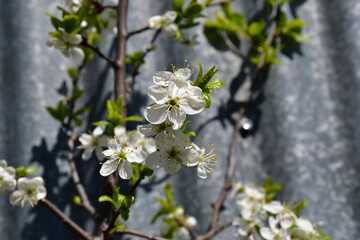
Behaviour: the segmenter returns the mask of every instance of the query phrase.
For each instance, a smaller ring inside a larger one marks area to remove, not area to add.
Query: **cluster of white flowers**
[[[126,128],[119,126],[114,129],[115,134],[114,138],[108,140],[108,148],[103,152],[104,156],[108,159],[102,166],[99,173],[103,176],[107,176],[113,173],[118,169],[120,177],[124,179],[130,179],[133,173],[133,168],[131,163],[139,163],[144,164],[145,160],[148,155],[156,150],[155,141],[151,138],[147,138],[137,130],[126,132]]]
[[[202,90],[198,87],[193,85],[190,79],[192,72],[189,68],[182,68],[173,72],[165,71],[156,72],[153,77],[154,85],[149,86],[148,93],[149,97],[155,102],[145,109],[144,116],[151,123],[146,125],[140,126],[140,132],[147,136],[155,136],[158,151],[150,154],[146,160],[146,164],[149,168],[154,170],[162,168],[169,174],[175,174],[181,169],[181,165],[192,167],[197,166],[199,178],[207,178],[207,173],[213,172],[213,168],[217,163],[216,159],[217,155],[209,145],[210,152],[206,152],[204,148],[200,149],[196,144],[191,142],[189,136],[183,133],[180,129],[184,123],[187,115],[192,115],[200,113],[204,108],[204,103],[201,97]]]
[[[174,23],[175,20],[177,16],[177,13],[174,11],[168,11],[163,15],[157,15],[150,18],[148,22],[149,27],[153,29],[158,29],[162,28],[162,31],[166,34],[170,36],[175,36],[177,33],[179,29],[177,24]]]
[[[192,216],[184,216],[184,210],[182,207],[178,207],[175,212],[174,214],[170,214],[166,215],[165,220],[173,219],[177,218],[181,220],[185,225],[190,227],[192,228],[196,226],[197,224],[197,219]],[[174,238],[171,239],[176,240],[189,240],[192,238],[191,237],[188,230],[183,226],[180,226],[176,231]],[[161,231],[161,235],[164,236],[171,230],[171,225],[170,225],[165,221],[163,221],[160,231]]]
[[[237,228],[237,232],[236,237],[243,239],[258,240],[262,239],[269,240],[320,240],[321,238],[317,230],[310,221],[302,217],[299,217],[295,214],[279,201],[266,202],[266,196],[264,188],[251,185],[244,185],[240,183],[236,183],[234,189],[234,197],[237,205],[240,211],[240,216],[233,221],[233,225]]]
[[[0,160],[0,192],[7,190],[11,191],[15,190],[16,184],[19,189],[11,193],[9,201],[13,205],[21,205],[22,208],[25,203],[29,203],[32,207],[37,204],[38,200],[44,199],[46,196],[46,190],[43,185],[44,181],[41,177],[37,177],[30,179],[23,177],[16,180],[15,171],[14,167],[7,166],[7,162],[4,160]]]
[[[60,35],[48,41],[47,44],[50,47],[54,47],[57,49],[61,50],[61,51],[66,57],[70,57],[74,59],[75,60],[77,64],[81,64],[84,59],[85,55],[82,49],[78,46],[82,41],[82,36],[79,34],[71,34],[67,33],[64,29],[60,28],[59,29]]]

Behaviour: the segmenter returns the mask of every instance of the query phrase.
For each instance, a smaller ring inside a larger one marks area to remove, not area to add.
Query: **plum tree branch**
[[[87,232],[74,222],[64,213],[52,203],[47,199],[42,199],[44,200],[38,201],[49,210],[57,217],[67,226],[72,230],[80,237],[83,239],[87,240],[91,240],[92,238]]]
[[[153,236],[146,234],[135,230],[129,229],[125,229],[127,230],[117,230],[116,234],[123,234],[123,235],[127,234],[140,237],[151,240],[168,240],[166,239],[161,237]]]

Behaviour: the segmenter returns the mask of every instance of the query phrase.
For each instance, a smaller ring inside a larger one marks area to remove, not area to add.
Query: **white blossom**
[[[265,211],[269,212],[273,214],[278,214],[282,212],[284,208],[282,204],[280,203],[282,202],[277,201],[273,201],[269,203],[264,205],[263,207]]]
[[[174,82],[178,87],[186,87],[191,89],[196,96],[200,97],[202,92],[200,88],[191,85],[189,81],[193,71],[186,67],[187,68],[182,68],[178,69],[173,72],[167,71],[158,71],[154,73],[153,79],[154,83],[161,86],[168,86],[170,82]]]
[[[168,120],[165,121],[159,124],[152,124],[140,125],[139,128],[139,132],[143,134],[144,136],[149,137],[155,136],[163,132],[168,133],[166,134],[174,136],[173,135],[174,130],[173,129],[173,123],[172,123]]]
[[[280,216],[278,215],[277,214],[276,218],[272,216],[269,217],[269,226],[271,227],[264,227],[260,228],[260,232],[261,236],[267,240],[291,240],[291,235],[288,229],[289,228],[284,228],[280,223]]]
[[[292,229],[292,234],[297,237],[301,239],[311,240],[315,240],[318,239],[319,234],[317,232],[314,228],[311,222],[307,219],[303,217],[301,217],[295,219],[295,223],[296,227]]]
[[[29,203],[32,207],[37,204],[38,200],[44,199],[46,197],[47,191],[46,193],[46,188],[43,186],[44,182],[43,178],[39,177],[36,177],[32,179],[24,178],[19,178],[18,181],[18,190],[14,191],[10,196],[10,203],[13,205],[21,205],[21,207],[23,207],[25,203]]]
[[[95,150],[96,156],[99,160],[103,160],[102,150],[103,152],[103,147],[107,147],[107,142],[106,138],[103,134],[105,130],[105,126],[97,126],[92,133],[88,134],[82,134],[79,138],[79,140],[81,144],[82,145],[77,148],[81,149],[85,149],[85,150],[82,155],[82,159],[84,160],[88,160],[91,156],[94,150]]]
[[[140,151],[143,156],[144,160],[145,160],[147,156],[151,153],[156,151],[157,150],[155,141],[153,138],[149,138],[145,137],[142,133],[141,134],[138,127],[136,130],[131,131],[127,133],[129,140],[129,145],[135,148],[139,148]]]
[[[201,112],[204,108],[204,103],[197,95],[192,93],[192,89],[182,88],[175,85],[177,84],[170,82],[167,88],[157,85],[153,85],[149,87],[148,94],[151,99],[155,101],[155,104],[150,106],[145,109],[144,114],[145,118],[151,123],[155,124],[159,124],[163,122],[168,119],[174,124],[173,128],[176,130],[181,127],[186,118],[186,114],[193,115]]]
[[[162,28],[163,32],[168,35],[171,36],[175,36],[177,33],[179,29],[177,24],[173,23],[177,16],[177,13],[174,11],[167,11],[163,16],[157,15],[150,18],[148,22],[149,27],[153,29],[157,29]]]
[[[15,170],[13,167],[7,166],[7,162],[4,160],[0,160],[0,192],[2,192],[6,190],[14,190],[16,186],[15,174]]]
[[[210,143],[207,148],[206,150],[203,146],[201,149],[195,144],[193,144],[196,153],[194,157],[197,158],[198,165],[197,168],[197,172],[199,177],[205,179],[207,178],[207,174],[213,173],[214,169],[213,167],[217,165],[218,161],[214,160],[219,157],[218,156],[217,154],[213,152],[216,148],[211,148]]]
[[[159,151],[149,154],[146,160],[146,164],[150,169],[154,170],[162,168],[169,174],[174,174],[178,172],[181,168],[181,164],[188,166],[193,166],[197,164],[196,159],[194,156],[195,151],[191,145],[190,138],[179,130],[175,132],[174,136],[167,135],[166,133],[158,134],[155,139],[157,144]]]
[[[133,173],[133,169],[131,163],[140,163],[144,161],[144,158],[139,149],[134,148],[129,146],[129,145],[126,141],[127,135],[126,137],[126,133],[122,138],[116,138],[109,140],[108,144],[108,148],[103,153],[108,159],[104,164],[103,162],[100,172],[101,176],[107,176],[111,174],[116,171],[119,166],[119,176],[123,179],[130,179]]]
[[[49,47],[53,47],[60,50],[66,57],[70,57],[74,59],[75,60],[77,64],[81,64],[84,59],[85,55],[82,49],[76,46],[78,45],[82,42],[82,38],[80,34],[70,34],[64,31],[64,29],[59,28],[60,34],[59,36],[48,41],[47,44]]]

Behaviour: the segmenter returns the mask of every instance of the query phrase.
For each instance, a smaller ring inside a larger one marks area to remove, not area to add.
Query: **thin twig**
[[[167,239],[160,237],[148,235],[144,233],[134,230],[130,229],[125,229],[127,230],[117,230],[116,234],[123,234],[123,235],[127,234],[136,236],[151,240],[167,240]]]
[[[198,236],[198,234],[188,225],[183,222],[179,217],[175,216],[174,218],[176,222],[178,225],[186,228],[192,238],[193,237],[195,240]]]
[[[127,38],[127,39],[136,34],[149,30],[150,28],[151,27],[147,26],[145,27],[144,27],[140,29],[129,32],[128,31]]]
[[[87,232],[74,222],[64,213],[52,203],[49,200],[45,199],[40,201],[39,202],[48,209],[57,217],[67,226],[72,230],[80,237],[83,239],[87,240],[91,240],[92,239],[91,237]]]
[[[91,45],[87,43],[87,39],[83,39],[82,43],[81,44],[82,46],[87,47],[94,51],[97,55],[110,63],[110,64],[115,65],[116,63],[115,59],[112,58],[108,56],[101,52],[101,51],[98,47],[94,46]]]
[[[154,50],[154,44],[158,36],[160,35],[161,29],[158,29],[153,36],[153,37],[143,53],[142,54],[137,64],[135,65],[131,75],[131,77],[127,84],[127,90],[130,91],[131,86],[134,84],[136,76],[139,74],[140,63],[143,61],[148,53]]]
[[[76,166],[75,161],[75,138],[74,138],[71,124],[74,117],[75,104],[76,100],[73,96],[75,94],[78,81],[78,76],[72,79],[73,88],[71,96],[69,100],[69,108],[70,114],[66,122],[67,123],[62,123],[66,133],[67,137],[67,145],[68,149],[67,158],[71,171],[71,175],[76,188],[82,202],[81,206],[86,210],[93,216],[95,213],[95,209],[90,202],[84,187],[81,182]],[[78,67],[78,73],[84,68],[84,63]]]

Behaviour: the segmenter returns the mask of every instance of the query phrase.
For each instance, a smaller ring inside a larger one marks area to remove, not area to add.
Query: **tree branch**
[[[92,239],[90,235],[82,228],[74,222],[58,208],[52,203],[48,200],[46,199],[44,199],[40,201],[39,202],[48,209],[57,217],[67,226],[72,230],[80,237],[83,239],[87,240],[91,240]]]
[[[119,230],[115,233],[118,234],[125,234],[123,235],[127,234],[136,236],[151,240],[167,240],[167,239],[160,237],[148,235],[144,233],[134,230],[128,229],[127,229],[125,230]]]
[[[71,171],[71,175],[76,188],[79,195],[82,201],[82,207],[89,212],[92,216],[95,214],[95,210],[89,200],[86,192],[84,187],[81,182],[76,166],[74,159],[76,158],[74,154],[75,150],[75,138],[74,138],[71,124],[74,117],[74,112],[76,99],[73,97],[75,93],[78,81],[78,76],[72,80],[73,87],[72,94],[68,102],[70,114],[68,118],[66,123],[62,123],[66,133],[67,137],[67,145],[68,149],[67,158]],[[78,73],[82,70],[85,64],[81,64],[78,68]]]
[[[175,216],[174,218],[176,222],[178,225],[186,228],[192,238],[193,237],[195,239],[197,239],[198,236],[196,232],[194,232],[194,230],[188,225],[183,222],[179,217]]]
[[[87,39],[86,40],[85,37],[81,43],[82,46],[89,48],[95,52],[100,58],[102,58],[114,66],[116,63],[116,61],[112,58],[108,56],[101,52],[99,48],[95,46],[93,46],[87,43]]]
[[[148,26],[144,27],[140,29],[132,31],[127,34],[127,39],[136,34],[149,30],[150,28],[151,27]]]
[[[148,53],[154,50],[154,44],[158,36],[160,35],[161,29],[158,29],[155,33],[153,37],[143,53],[142,54],[138,62],[139,63],[141,63],[145,58]],[[131,77],[127,84],[127,90],[130,91],[131,86],[134,84],[136,76],[139,74],[139,70],[140,66],[139,64],[135,64],[135,66],[132,72]]]

